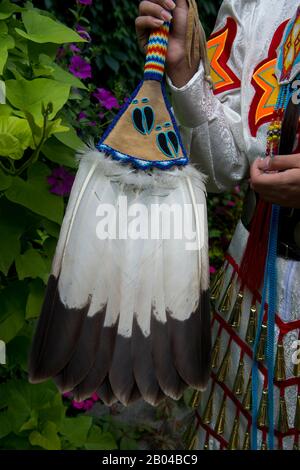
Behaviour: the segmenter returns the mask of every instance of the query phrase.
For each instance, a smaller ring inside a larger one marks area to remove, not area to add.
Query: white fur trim
[[[83,150],[78,152],[76,156],[78,161],[84,160],[93,163],[98,162],[98,165],[105,176],[110,177],[113,181],[118,181],[122,184],[133,186],[142,189],[153,188],[172,189],[177,187],[178,183],[178,178],[185,178],[189,177],[196,186],[201,187],[205,193],[205,185],[206,177],[190,164],[183,167],[175,167],[171,169],[165,170],[154,168],[150,170],[138,170],[127,163],[122,163],[106,155],[98,150],[94,145],[91,144]]]

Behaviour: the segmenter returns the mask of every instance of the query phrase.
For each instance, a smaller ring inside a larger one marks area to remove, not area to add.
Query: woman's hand
[[[294,155],[282,156],[277,156],[272,159],[257,159],[251,167],[251,186],[265,201],[285,207],[296,208],[300,208],[300,154],[292,154]]]
[[[173,17],[172,30],[170,33],[166,64],[166,72],[170,77],[175,86],[180,87],[189,81],[197,71],[199,64],[192,64],[192,68],[189,69],[185,51],[188,13],[188,6],[186,0],[177,0],[176,4],[171,0],[142,0],[139,6],[139,15],[135,22],[138,41],[141,49],[146,53],[147,45],[150,32],[160,26],[166,21],[168,21]]]

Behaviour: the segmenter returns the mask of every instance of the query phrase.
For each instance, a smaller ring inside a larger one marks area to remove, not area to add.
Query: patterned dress
[[[300,70],[300,23],[299,2],[295,0],[225,0],[220,10],[215,29],[208,43],[211,70],[216,90],[211,91],[205,79],[202,63],[193,78],[183,88],[176,88],[167,76],[167,80],[172,96],[172,104],[184,139],[192,159],[208,177],[208,192],[219,192],[227,190],[248,178],[250,165],[257,157],[265,154],[268,128],[273,116],[280,89],[280,74],[283,66],[288,72],[289,82],[293,82]],[[268,449],[269,420],[268,411],[268,387],[266,357],[267,317],[268,305],[264,304],[264,318],[259,332],[257,326],[262,297],[262,288],[254,292],[242,285],[239,275],[241,262],[249,234],[245,224],[239,221],[223,267],[216,277],[211,292],[213,311],[212,325],[213,343],[211,380],[207,389],[200,397],[197,393],[193,405],[196,410],[196,424],[189,437],[189,447],[199,449],[251,449],[252,413],[252,383],[253,349],[255,337],[260,337],[256,357],[258,364],[258,383],[257,392],[258,414],[256,422],[258,430],[258,449]],[[300,305],[300,263],[297,255],[277,256],[277,285],[274,368],[274,447],[278,449],[298,449],[300,444],[300,368],[299,361]],[[300,247],[300,217],[293,224],[294,239],[299,255]],[[279,65],[279,51],[284,60]],[[300,146],[295,142],[294,152]]]

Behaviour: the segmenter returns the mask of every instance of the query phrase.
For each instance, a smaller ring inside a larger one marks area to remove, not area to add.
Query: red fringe
[[[259,290],[263,282],[267,255],[269,238],[269,233],[272,208],[271,204],[260,199],[259,199],[253,219],[251,223],[249,236],[247,244],[240,267],[240,275],[243,286],[245,285],[253,292]]]

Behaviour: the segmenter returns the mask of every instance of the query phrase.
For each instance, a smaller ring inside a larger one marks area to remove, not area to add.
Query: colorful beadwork
[[[273,157],[279,153],[279,148],[281,133],[282,123],[284,115],[285,110],[291,98],[293,91],[292,84],[281,85],[280,91],[276,105],[274,110],[273,117],[268,129],[267,136],[267,141],[266,156]]]
[[[154,30],[152,34],[150,35],[144,70],[144,80],[153,80],[162,81],[163,79],[165,68],[169,38],[170,22],[165,22],[161,27]]]

